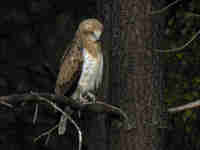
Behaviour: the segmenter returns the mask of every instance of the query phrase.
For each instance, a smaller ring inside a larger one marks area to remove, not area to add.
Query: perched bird
[[[83,102],[89,101],[84,97],[85,94],[95,101],[95,96],[90,92],[99,87],[102,81],[103,69],[103,56],[101,48],[101,44],[99,40],[103,31],[103,25],[96,19],[90,18],[92,19],[87,19],[81,22],[75,34],[75,36],[70,46],[65,51],[61,61],[60,71],[59,72],[56,83],[55,92],[58,95],[65,95],[70,96],[74,99]],[[64,118],[61,117],[62,123],[66,122]],[[62,130],[60,125],[60,134],[64,134]],[[65,124],[61,125],[65,126]]]

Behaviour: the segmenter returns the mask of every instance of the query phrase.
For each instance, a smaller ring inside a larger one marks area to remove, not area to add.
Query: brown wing
[[[79,42],[73,41],[71,47],[72,48],[68,50],[68,49],[66,50],[61,60],[61,65],[60,69],[56,83],[55,93],[58,95],[63,95],[70,91],[71,87],[72,89],[74,85],[77,85],[78,80],[79,80],[82,69],[83,59],[82,51],[81,50]]]

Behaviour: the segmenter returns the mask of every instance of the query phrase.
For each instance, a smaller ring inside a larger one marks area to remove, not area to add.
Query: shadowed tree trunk
[[[112,127],[112,124],[108,130],[109,138],[109,149],[122,150],[143,150],[164,149],[164,134],[163,130],[165,122],[163,116],[164,110],[162,93],[162,75],[160,63],[160,55],[152,53],[152,49],[161,46],[159,45],[162,34],[156,34],[164,27],[160,25],[160,21],[162,25],[161,17],[156,17],[152,18],[150,14],[152,10],[152,0],[142,0],[138,1],[134,0],[114,0],[109,6],[111,15],[107,15],[111,23],[112,30],[111,35],[112,38],[111,43],[112,48],[110,54],[109,60],[110,64],[109,85],[110,85],[109,92],[110,97],[109,102],[113,104],[118,105],[127,112],[132,124],[135,128],[129,131],[119,130]],[[155,9],[161,8],[156,3]]]

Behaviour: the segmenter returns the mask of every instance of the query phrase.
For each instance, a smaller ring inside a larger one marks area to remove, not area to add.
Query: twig
[[[45,145],[48,145],[49,139],[50,141],[51,134],[48,134],[46,140],[45,141]]]
[[[92,105],[94,106],[90,108],[92,108],[96,110],[97,110],[99,106],[102,107],[106,108],[104,109],[105,113],[107,111],[111,111],[115,114],[116,112],[120,113],[125,123],[126,125],[127,123],[127,130],[129,130],[133,128],[129,122],[128,116],[127,116],[125,112],[124,112],[119,108],[115,106],[105,103],[101,101],[96,101],[95,103],[91,102],[85,103],[83,104],[86,105],[88,107],[92,106]],[[107,109],[109,110],[106,110]]]
[[[200,17],[200,14],[195,13],[191,12],[187,12],[185,13],[186,17]]]
[[[78,132],[79,142],[79,150],[81,150],[82,146],[82,133],[79,127],[76,123],[71,117],[72,116],[70,116],[61,109],[55,104],[47,99],[43,97],[39,97],[41,101],[43,101],[51,105],[53,108],[62,113],[62,115],[64,115],[75,127]],[[36,93],[32,93],[33,95]],[[37,93],[36,95],[38,96]]]
[[[173,2],[166,6],[161,9],[154,11],[153,10],[150,14],[152,15],[159,14],[164,12],[174,5],[181,1],[182,0],[177,0]]]
[[[0,101],[0,104],[6,106],[10,108],[14,108],[12,107],[14,106],[4,101]]]
[[[49,135],[57,128],[58,128],[58,123],[57,125],[50,129],[45,132],[44,132],[40,135],[38,137],[34,138],[34,142],[36,142],[41,138],[44,136]]]
[[[168,112],[172,113],[179,112],[185,110],[194,108],[199,107],[200,107],[200,100],[196,100],[198,101],[193,102],[183,105],[176,107],[175,107],[168,109]]]
[[[38,112],[39,106],[37,103],[35,106],[35,109],[33,117],[33,124],[35,124],[37,120],[38,116]]]
[[[163,50],[157,49],[156,49],[152,51],[163,53],[173,52],[177,52],[182,50],[188,46],[190,44],[191,44],[192,41],[195,40],[200,33],[200,29],[196,34],[192,36],[192,38],[183,45],[183,46],[172,49]]]

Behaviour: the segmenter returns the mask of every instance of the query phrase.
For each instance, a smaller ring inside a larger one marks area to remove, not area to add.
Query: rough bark
[[[152,123],[153,109],[152,102],[153,94],[152,71],[152,53],[150,48],[146,46],[152,42],[146,43],[151,40],[152,36],[152,32],[151,19],[149,15],[151,8],[151,1],[143,1],[145,0],[137,1],[131,1],[127,0],[126,2],[121,2],[121,6],[122,12],[127,13],[127,18],[122,18],[125,16],[121,16],[122,21],[122,32],[127,29],[126,34],[127,38],[125,42],[125,50],[127,54],[126,60],[127,62],[127,66],[125,70],[127,71],[127,78],[126,82],[127,86],[127,93],[126,91],[127,98],[125,107],[128,111],[136,128],[127,134],[128,133],[120,132],[121,142],[120,149],[126,149],[145,150],[154,149],[153,142],[154,134],[153,128],[155,128]],[[121,102],[123,106],[125,102]]]
[[[126,111],[131,121],[135,128],[128,132],[122,130],[119,132],[111,128],[110,131],[110,149],[130,150],[134,149],[139,150],[160,149],[164,149],[163,139],[161,133],[163,126],[162,113],[163,115],[163,106],[161,105],[162,95],[162,76],[160,68],[160,60],[158,55],[152,53],[152,49],[158,46],[156,43],[160,37],[156,35],[153,38],[152,16],[150,14],[152,7],[152,0],[139,0],[141,1],[133,0],[128,0],[124,1],[120,0],[118,1],[113,1],[113,13],[117,6],[119,11],[113,16],[112,21],[114,29],[112,31],[112,42],[116,42],[117,36],[114,36],[116,31],[121,29],[120,42],[114,44],[112,48],[112,54],[110,58],[111,62],[115,65],[110,69],[110,73],[114,77],[110,78],[113,92],[111,92],[113,103],[122,107],[122,109]],[[116,17],[119,17],[120,28],[116,29],[114,25],[118,24]],[[114,76],[113,75],[118,76],[118,82]],[[115,86],[116,83],[121,86]]]

